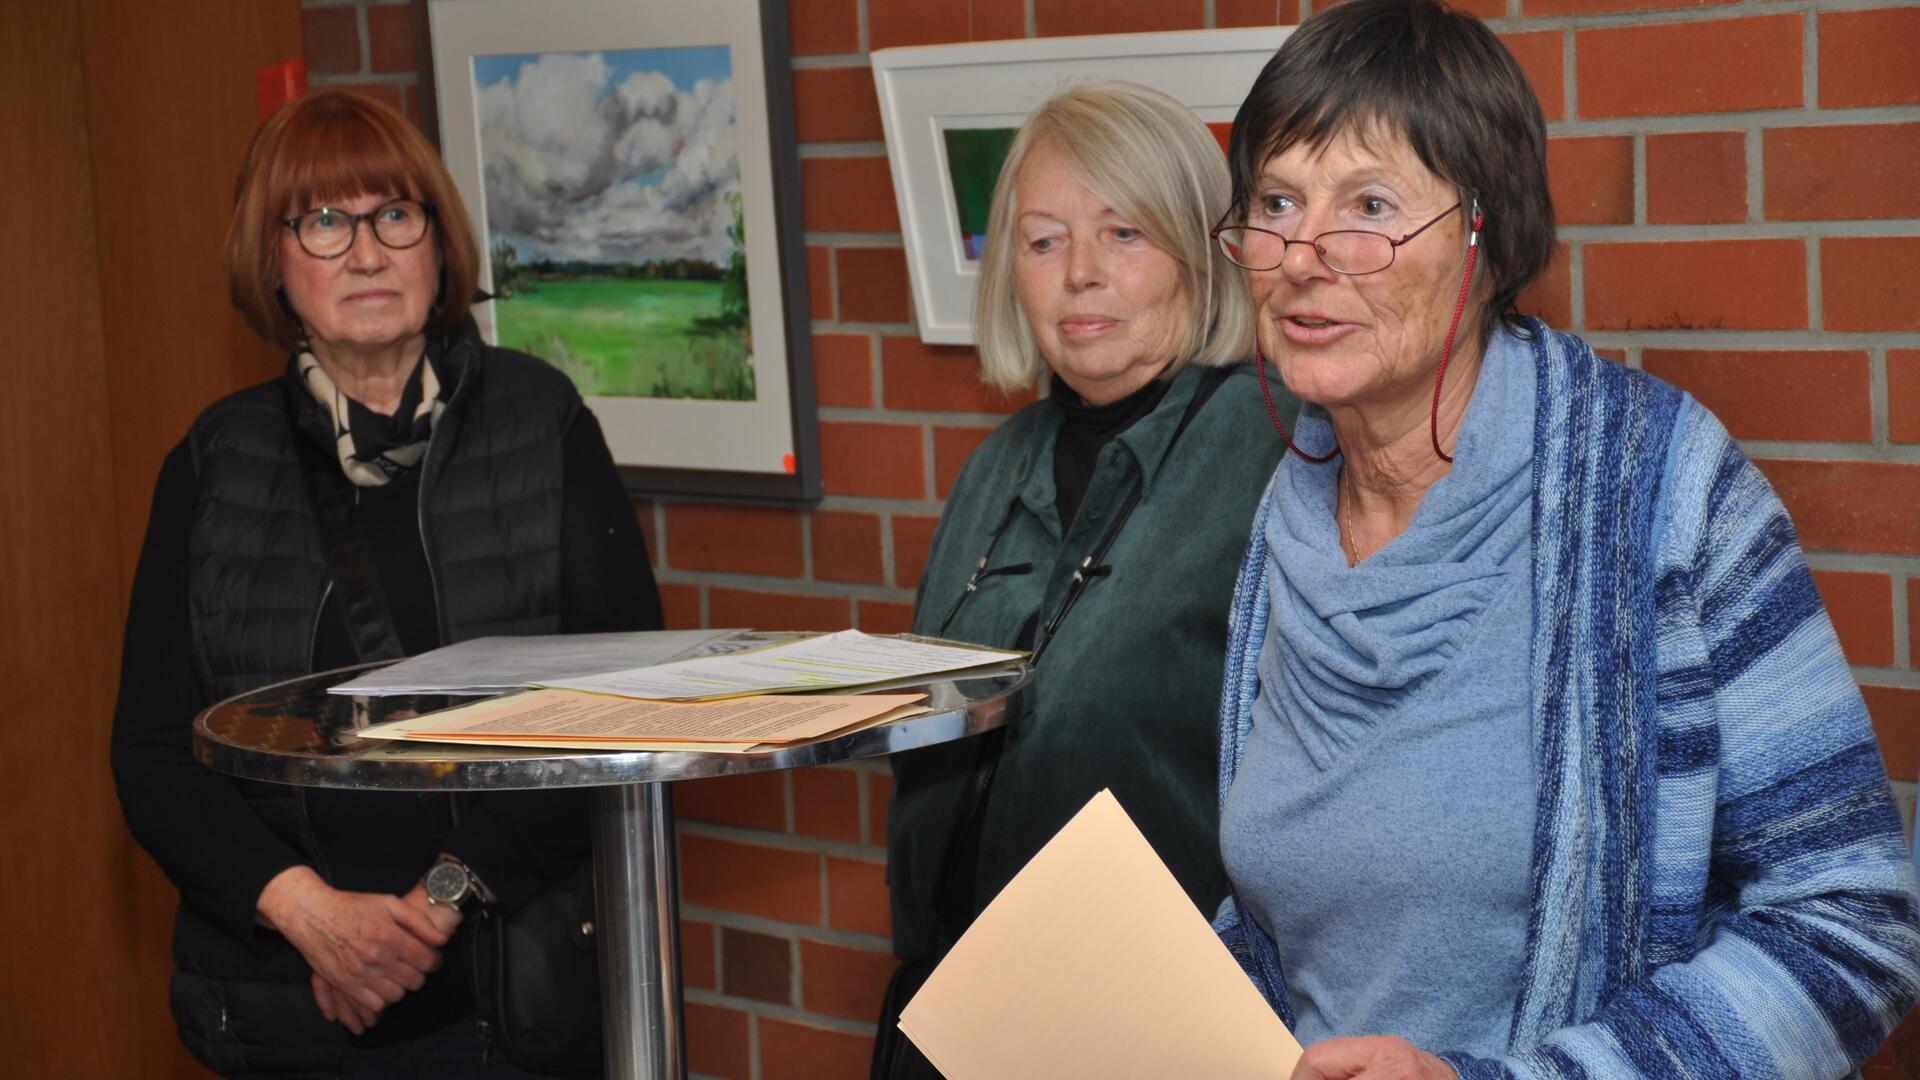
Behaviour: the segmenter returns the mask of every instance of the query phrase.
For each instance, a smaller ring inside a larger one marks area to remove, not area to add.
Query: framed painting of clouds
[[[871,57],[920,334],[928,344],[973,344],[972,306],[988,211],[1000,168],[1019,124],[1046,99],[1070,86],[1109,80],[1129,80],[1163,91],[1193,109],[1222,142],[1245,95],[1292,26],[1028,39],[889,48],[873,51]]]
[[[817,443],[784,0],[715,3],[710,0],[430,0],[428,8],[441,149],[484,244],[482,285],[497,298],[474,309],[486,340],[541,357],[570,376],[593,410],[632,492],[804,502],[819,498]]]

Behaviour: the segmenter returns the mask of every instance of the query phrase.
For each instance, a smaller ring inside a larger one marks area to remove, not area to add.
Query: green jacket
[[[1138,475],[1145,477],[1141,500],[1103,560],[1113,573],[1091,583],[1060,627],[1039,666],[1024,714],[1010,726],[983,814],[969,915],[978,912],[1097,791],[1110,787],[1201,910],[1211,914],[1228,888],[1217,845],[1217,716],[1229,602],[1254,511],[1284,448],[1269,422],[1254,371],[1245,365],[1228,375],[1174,443],[1173,437],[1206,372],[1190,365],[1178,374],[1157,407],[1103,449],[1077,518],[1062,537],[1051,464],[1062,412],[1044,399],[1011,416],[968,460],[945,507],[919,588],[914,631],[998,647],[1014,647],[1030,618],[1044,624],[1057,611],[1076,567],[1104,533]],[[905,962],[936,959],[935,886],[980,751],[977,739],[895,756],[888,867],[896,954]],[[1032,563],[1031,573],[988,576],[941,628],[991,544],[990,568]],[[1276,403],[1289,420],[1298,406],[1275,381]]]

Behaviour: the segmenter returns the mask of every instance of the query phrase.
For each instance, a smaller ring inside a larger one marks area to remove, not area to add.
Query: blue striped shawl
[[[1531,338],[1538,376],[1534,479],[1532,690],[1538,803],[1532,869],[1535,898],[1508,1056],[1481,1060],[1434,1047],[1465,1077],[1841,1077],[1857,1069],[1920,996],[1920,931],[1912,866],[1865,709],[1779,499],[1714,417],[1685,394],[1651,377],[1597,358],[1585,342],[1534,323]],[[1272,492],[1259,507],[1231,611],[1222,707],[1220,795],[1223,807],[1247,738],[1269,608],[1265,525]],[[1292,1016],[1275,946],[1229,896],[1215,928],[1283,1020]]]

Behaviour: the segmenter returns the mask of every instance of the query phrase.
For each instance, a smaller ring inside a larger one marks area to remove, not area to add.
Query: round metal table
[[[195,720],[194,743],[199,761],[220,772],[256,780],[304,786],[397,791],[483,791],[595,786],[593,836],[606,1076],[611,1080],[679,1080],[685,1075],[678,948],[677,860],[669,781],[784,769],[875,757],[964,738],[1006,724],[1013,698],[1030,677],[1023,663],[981,674],[889,685],[927,693],[930,713],[837,737],[756,753],[556,751],[386,742],[357,739],[354,730],[476,699],[426,695],[359,697],[329,694],[328,688],[370,669],[374,664],[321,673],[261,688],[212,706]]]

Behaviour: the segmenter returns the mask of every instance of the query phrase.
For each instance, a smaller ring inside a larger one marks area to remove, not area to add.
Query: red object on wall
[[[260,118],[263,122],[275,109],[286,102],[305,94],[308,89],[306,62],[302,59],[296,58],[256,69],[256,89]]]

